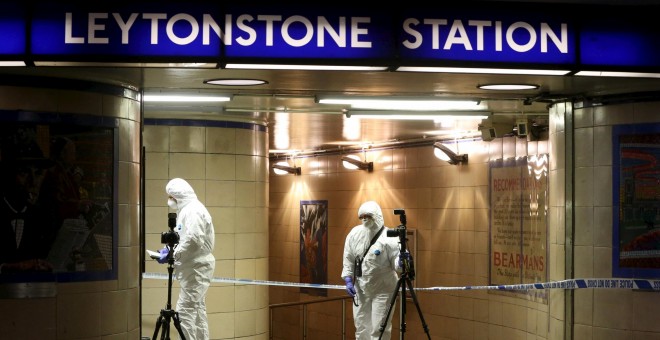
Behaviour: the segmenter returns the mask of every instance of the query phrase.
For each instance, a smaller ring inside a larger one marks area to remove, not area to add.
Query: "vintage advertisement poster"
[[[328,200],[317,200],[315,201],[301,201],[300,206],[300,283],[327,284],[328,224]],[[309,288],[303,287],[300,291],[312,295],[327,296],[327,291],[323,288]]]
[[[655,278],[660,277],[660,124],[644,124],[619,126],[613,128],[614,139],[613,148],[613,181],[614,187],[613,198],[614,224],[613,244],[613,276],[624,277],[634,277]]]
[[[545,282],[547,278],[547,204],[548,194],[547,190],[548,156],[544,155],[532,156],[508,162],[492,162],[490,169],[490,197],[491,211],[490,222],[491,226],[490,249],[490,284],[501,285],[541,282]]]

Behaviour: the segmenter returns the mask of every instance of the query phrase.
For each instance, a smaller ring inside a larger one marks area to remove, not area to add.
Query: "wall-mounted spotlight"
[[[434,149],[434,155],[441,160],[446,161],[450,164],[455,165],[462,163],[468,163],[468,155],[466,154],[459,155],[454,152],[446,146],[439,142],[433,143]]]
[[[297,175],[301,175],[301,167],[297,167],[294,165],[293,167],[288,165],[287,161],[283,161],[272,165],[273,172],[278,175],[292,174]]]
[[[358,156],[351,155],[349,156],[344,156],[342,157],[342,161],[344,168],[349,169],[354,169],[367,170],[368,172],[372,172],[373,170],[373,162],[360,161],[357,157]]]

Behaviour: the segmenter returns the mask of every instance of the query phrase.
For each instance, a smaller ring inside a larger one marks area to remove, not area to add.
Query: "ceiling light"
[[[477,88],[484,90],[505,90],[503,91],[512,90],[528,90],[537,89],[541,86],[534,84],[484,84],[482,85],[478,85]]]
[[[292,174],[297,175],[301,175],[301,167],[289,166],[287,161],[283,161],[272,165],[273,172],[278,175]]]
[[[207,69],[212,68],[217,68],[217,63],[149,63],[137,62],[133,63],[127,62],[123,63],[117,62],[81,62],[59,61],[34,61],[35,66],[45,66],[68,67],[133,67],[156,68],[203,68]]]
[[[228,78],[220,78],[216,79],[204,80],[205,84],[213,85],[232,86],[250,86],[268,84],[268,82],[264,80],[258,79],[250,79]]]
[[[396,69],[396,71],[411,72],[447,73],[467,73],[490,74],[504,74],[527,75],[566,75],[572,71],[566,70],[553,70],[531,69],[509,69],[487,68],[464,68],[442,67],[423,67],[401,66]]]
[[[449,164],[456,165],[462,163],[468,163],[468,155],[466,154],[459,155],[454,152],[449,148],[440,142],[433,143],[434,149],[434,155],[438,158],[449,163]]]
[[[598,71],[581,71],[574,74],[577,76],[592,76],[615,77],[623,77],[644,78],[660,78],[660,73],[650,73],[628,72],[620,72]]]
[[[329,104],[348,105],[354,109],[391,110],[433,111],[456,110],[482,110],[486,108],[480,101],[468,99],[440,99],[432,97],[371,97],[349,96],[324,96],[322,95],[317,97],[317,102],[321,104]]]
[[[373,170],[373,162],[360,161],[358,157],[354,155],[348,155],[350,156],[345,156],[341,157],[344,168],[353,170],[358,169],[363,170],[367,170],[368,172],[372,172]]]
[[[22,66],[26,66],[26,63],[23,61],[0,61],[0,67],[11,67]]]
[[[352,71],[384,71],[389,68],[386,66],[358,66],[336,65],[299,65],[277,64],[228,64],[223,68],[230,69],[258,69],[281,70],[324,70],[339,71],[343,70]]]
[[[145,94],[143,98],[143,102],[189,102],[187,103],[196,102],[225,102],[231,100],[231,95],[219,94],[169,94],[160,93],[156,94]]]
[[[344,113],[347,119],[353,116],[358,116],[363,119],[376,119],[399,120],[430,120],[453,119],[457,120],[474,119],[487,119],[492,113],[488,111],[412,111],[409,113],[402,113],[398,111],[368,110],[348,110]]]

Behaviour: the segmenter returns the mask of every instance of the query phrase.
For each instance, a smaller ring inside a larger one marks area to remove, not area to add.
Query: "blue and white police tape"
[[[644,290],[660,290],[660,280],[633,279],[619,278],[589,278],[587,279],[571,279],[541,283],[502,285],[467,286],[414,288],[415,291],[433,291],[456,290],[525,290],[558,289],[621,289]],[[320,284],[259,280],[214,277],[211,282],[227,283],[261,285],[297,287],[335,289],[345,290],[345,285],[336,285]],[[143,273],[143,279],[168,279],[168,274],[150,273]]]

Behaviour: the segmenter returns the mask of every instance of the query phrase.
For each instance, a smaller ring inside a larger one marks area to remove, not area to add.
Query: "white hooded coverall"
[[[205,297],[214,273],[215,263],[215,258],[213,254],[215,234],[211,216],[206,208],[198,199],[192,187],[184,179],[174,178],[166,185],[166,193],[177,201],[177,215],[175,231],[179,234],[179,243],[174,249],[174,267],[176,278],[180,284],[179,298],[176,306],[184,336],[188,340],[206,340],[210,339],[205,301]]]
[[[398,260],[399,254],[398,237],[387,237],[387,226],[383,229],[382,233],[369,250],[362,263],[362,277],[355,277],[354,268],[355,258],[363,256],[372,239],[384,223],[381,207],[375,202],[369,201],[362,204],[358,211],[358,217],[369,213],[373,218],[362,224],[355,226],[346,237],[344,248],[342,278],[352,277],[355,289],[358,306],[353,305],[353,315],[356,332],[355,336],[356,340],[384,339],[390,340],[392,326],[391,321],[395,310],[391,311],[381,338],[380,327],[386,315],[394,295],[398,279]]]

